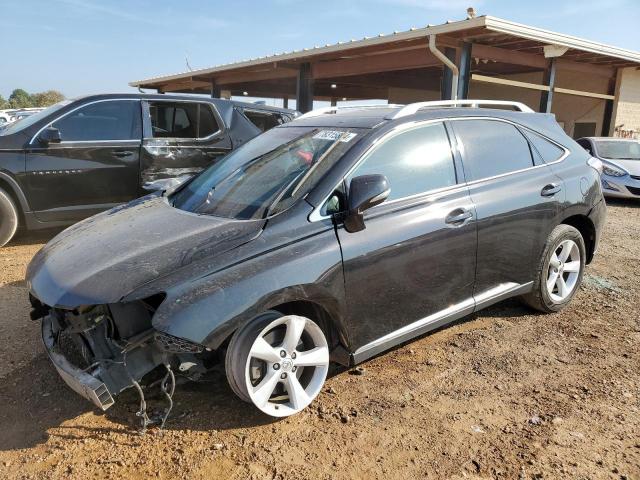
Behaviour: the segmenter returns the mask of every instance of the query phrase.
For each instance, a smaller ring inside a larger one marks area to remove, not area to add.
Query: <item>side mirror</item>
[[[48,127],[41,132],[38,138],[41,143],[45,145],[48,145],[52,143],[60,143],[62,140],[61,135],[59,129],[52,127]]]
[[[390,188],[387,180],[384,175],[377,174],[360,176],[353,178],[350,183],[348,198],[348,210],[344,219],[345,228],[348,232],[353,233],[365,229],[363,217],[363,212],[366,210],[384,202],[388,197],[390,193]]]

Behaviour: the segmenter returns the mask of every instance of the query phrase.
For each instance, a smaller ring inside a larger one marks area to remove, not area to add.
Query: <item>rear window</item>
[[[531,143],[534,156],[538,156],[545,163],[551,163],[557,161],[563,156],[565,152],[562,148],[539,135],[530,131],[525,131],[525,134]]]
[[[532,167],[533,161],[528,141],[516,127],[508,123],[492,120],[477,120],[458,120],[453,122],[456,133],[462,142],[464,151],[464,170],[467,181],[475,181]]]
[[[178,138],[191,139],[206,138],[220,130],[219,126],[212,109],[211,105],[205,103],[195,102],[183,102],[149,101],[149,111],[151,119],[152,131],[153,138]]]
[[[276,112],[272,112],[244,109],[243,113],[251,122],[263,132],[282,124],[288,121],[283,116]]]

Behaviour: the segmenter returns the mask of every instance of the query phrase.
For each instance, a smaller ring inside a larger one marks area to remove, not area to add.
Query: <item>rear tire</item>
[[[264,413],[274,417],[286,417],[299,412],[308,406],[321,391],[327,376],[329,361],[329,351],[326,338],[320,327],[308,318],[296,315],[283,315],[278,312],[268,311],[258,317],[234,334],[229,344],[225,359],[225,370],[230,387],[239,398],[253,404]]]
[[[548,238],[536,272],[532,291],[520,297],[524,302],[533,308],[546,313],[558,312],[567,306],[576,293],[582,281],[586,257],[586,250],[583,237],[577,229],[569,225],[561,224],[552,231]]]
[[[18,211],[10,195],[4,190],[0,189],[0,247],[1,247],[8,243],[13,237],[18,227],[19,220]]]

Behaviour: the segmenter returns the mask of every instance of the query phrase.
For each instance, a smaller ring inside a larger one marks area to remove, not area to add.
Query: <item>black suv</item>
[[[296,115],[294,111],[232,101],[189,96],[126,94],[110,94],[89,96],[74,100],[64,101],[15,123],[0,129],[0,247],[11,239],[21,222],[28,230],[67,225],[162,187],[171,179],[175,183],[211,165],[214,161],[263,131],[291,120]]]
[[[584,268],[596,251],[606,211],[597,170],[602,166],[562,131],[551,115],[532,113],[525,105],[513,104],[522,111],[455,107],[466,102],[426,103],[402,107],[335,109],[310,113],[257,137],[170,194],[153,194],[80,223],[57,236],[35,256],[27,271],[34,319],[41,318],[44,342],[55,367],[70,386],[105,410],[114,402],[112,397],[156,368],[167,372],[161,388],[170,393],[175,372],[195,380],[218,359],[224,362],[230,386],[237,395],[271,416],[286,416],[302,410],[322,389],[330,360],[349,366],[508,297],[519,296],[534,308],[550,313],[564,308],[579,288]]]

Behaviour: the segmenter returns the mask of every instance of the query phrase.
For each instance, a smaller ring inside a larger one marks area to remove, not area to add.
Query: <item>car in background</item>
[[[164,189],[176,184],[175,179],[184,180],[206,168],[234,149],[271,127],[288,122],[295,117],[296,111],[221,99],[181,95],[103,94],[64,101],[0,129],[0,247],[11,239],[20,223],[28,230],[69,225],[99,212],[129,201],[153,190]]]
[[[173,393],[174,373],[195,380],[218,362],[224,365],[229,385],[235,394],[270,416],[284,417],[301,411],[322,391],[330,360],[350,367],[407,341],[509,297],[519,296],[529,305],[546,313],[565,309],[579,288],[585,268],[596,252],[606,213],[600,182],[599,163],[563,132],[552,115],[540,114],[517,102],[475,100],[328,109],[312,112],[258,136],[171,193],[151,195],[79,223],[57,236],[35,255],[27,271],[33,319],[41,319],[44,344],[54,365],[71,388],[105,410],[122,390],[135,386],[144,406],[144,393],[138,382],[152,370],[165,376],[160,390]],[[454,108],[485,105],[520,109]]]
[[[606,137],[583,137],[576,141],[594,157],[602,161],[603,171],[601,178],[603,191],[606,197],[629,198],[640,198],[640,141],[636,139],[622,139]]]

